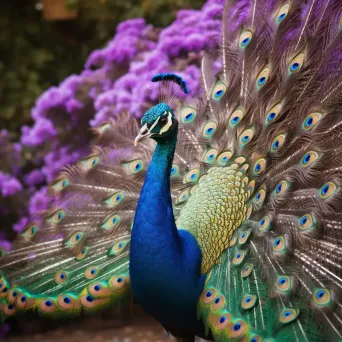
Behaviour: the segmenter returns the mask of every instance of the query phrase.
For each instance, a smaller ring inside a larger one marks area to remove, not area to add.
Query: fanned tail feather
[[[1,258],[2,277],[0,283],[0,290],[2,299],[1,310],[3,318],[22,312],[33,310],[50,317],[59,318],[94,312],[102,308],[128,300],[131,294],[129,276],[129,257],[130,233],[139,192],[150,156],[150,150],[142,148],[132,151],[133,141],[137,126],[135,121],[128,122],[127,116],[123,116],[120,121],[107,123],[96,129],[102,148],[96,147],[88,158],[80,161],[74,166],[66,168],[49,189],[57,196],[52,208],[40,216],[34,217],[14,245],[14,251]]]
[[[243,340],[262,341],[336,341],[342,338],[342,306],[341,302],[342,270],[342,250],[340,244],[342,233],[342,207],[341,176],[342,160],[340,150],[342,139],[341,130],[342,104],[341,89],[342,47],[341,24],[342,7],[339,1],[312,1],[303,2],[261,1],[230,1],[225,11],[229,20],[225,28],[222,52],[224,65],[221,78],[226,88],[220,98],[220,110],[212,112],[218,125],[228,126],[225,134],[234,136],[234,143],[223,145],[222,133],[218,136],[214,133],[212,141],[223,147],[228,146],[232,156],[244,156],[248,164],[249,196],[247,203],[247,218],[230,240],[229,246],[209,275],[205,289],[199,302],[198,313],[217,341]]]
[[[202,249],[204,264],[202,271],[208,273],[205,288],[198,304],[198,316],[217,341],[337,341],[342,338],[342,156],[341,152],[342,134],[342,32],[341,28],[342,6],[340,0],[317,1],[233,0],[227,2],[223,15],[222,49],[205,57],[202,64],[204,96],[185,104],[179,104],[175,112],[180,123],[177,148],[171,171],[172,200],[178,228],[187,229],[195,236]],[[145,140],[135,149],[132,144],[140,126],[136,120],[124,116],[95,129],[100,146],[88,158],[65,170],[52,185],[52,191],[61,193],[53,208],[29,225],[11,253],[1,258],[0,309],[4,317],[32,309],[56,317],[95,311],[105,306],[125,299],[130,295],[128,269],[130,231],[139,194],[154,146],[151,141]],[[218,185],[211,182],[222,169],[227,171],[222,181],[236,207],[205,207],[207,197],[203,199],[203,207],[191,214],[192,198],[204,195],[196,193],[202,182],[208,189],[206,197],[214,196]],[[204,215],[208,212],[212,215],[209,227],[200,221],[197,229],[189,218]],[[218,64],[223,69],[216,73]],[[233,229],[230,220],[238,227]],[[240,216],[235,212],[240,207]]]

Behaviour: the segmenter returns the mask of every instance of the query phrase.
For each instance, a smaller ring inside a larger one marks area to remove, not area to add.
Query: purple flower
[[[29,213],[32,215],[43,211],[47,209],[51,203],[51,199],[52,198],[47,195],[47,187],[43,187],[33,195],[30,201],[29,208]]]
[[[13,225],[13,230],[17,232],[17,233],[21,233],[24,229],[28,223],[28,221],[29,221],[27,217],[22,217],[18,222]]]
[[[22,190],[22,185],[19,180],[9,175],[0,172],[0,185],[3,198],[4,197],[8,197],[12,196],[16,194]]]
[[[32,185],[36,185],[42,183],[44,180],[45,179],[43,173],[39,170],[33,170],[25,176],[25,183],[30,186]]]
[[[56,129],[51,121],[47,119],[43,118],[39,118],[36,122],[32,129],[26,126],[22,126],[22,135],[21,142],[25,145],[30,146],[34,146],[39,145],[45,142],[49,139],[57,135]]]

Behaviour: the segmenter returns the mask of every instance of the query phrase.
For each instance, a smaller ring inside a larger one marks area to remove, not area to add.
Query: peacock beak
[[[158,117],[150,128],[147,127],[147,124],[144,125],[139,132],[139,133],[135,139],[134,146],[138,146],[136,145],[140,142],[139,141],[145,140],[145,139],[150,137],[156,134],[156,133],[151,132],[156,125],[158,124],[160,117]]]
[[[144,140],[151,136],[153,133],[152,134],[148,128],[146,123],[141,129],[136,137],[134,142],[134,146],[137,146],[139,142],[140,141]]]

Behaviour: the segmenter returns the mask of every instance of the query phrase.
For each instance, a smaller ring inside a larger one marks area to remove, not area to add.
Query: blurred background
[[[147,108],[156,103],[158,96],[149,81],[155,73],[175,71],[186,79],[192,96],[198,87],[200,80],[200,63],[204,51],[217,48],[223,4],[223,0],[30,0],[2,0],[0,6],[0,227],[0,255],[11,249],[11,243],[24,228],[30,216],[38,214],[47,208],[52,199],[47,192],[47,186],[57,175],[63,167],[88,154],[94,142],[92,128],[125,111],[139,118]],[[115,320],[119,332],[116,340],[111,332],[101,335],[101,324],[95,329],[86,329],[93,324],[100,324],[91,317],[91,323],[40,323],[36,326],[34,318],[30,325],[11,320],[3,329],[1,337],[13,341],[56,341],[69,330],[68,339],[64,336],[62,340],[69,341],[89,340],[96,341],[163,341],[168,339],[162,329],[142,314],[139,309],[134,309],[126,320]],[[108,321],[104,323],[106,327],[113,325],[112,315],[107,315]],[[137,315],[136,328],[130,325],[132,315]],[[139,331],[141,336],[129,337]]]

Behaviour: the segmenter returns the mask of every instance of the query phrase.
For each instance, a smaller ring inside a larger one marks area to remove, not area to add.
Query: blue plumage
[[[173,214],[170,190],[170,175],[177,139],[177,125],[168,131],[168,138],[159,138],[157,146],[145,180],[137,206],[132,233],[130,256],[130,276],[133,290],[139,304],[169,331],[176,336],[191,337],[196,331],[199,336],[204,336],[204,327],[196,318],[196,310],[198,298],[203,289],[205,277],[201,275],[201,251],[194,237],[187,231],[177,230]],[[149,112],[144,118],[144,123],[153,124],[155,118],[149,121],[151,117]],[[164,106],[157,105],[152,112],[155,113],[160,108],[159,116],[163,114]]]
[[[178,75],[171,73],[161,73],[163,74],[158,74],[152,77],[151,81],[153,82],[157,82],[168,81],[174,82],[179,85],[182,90],[185,94],[188,94],[189,92],[186,83],[183,79],[183,78]]]

